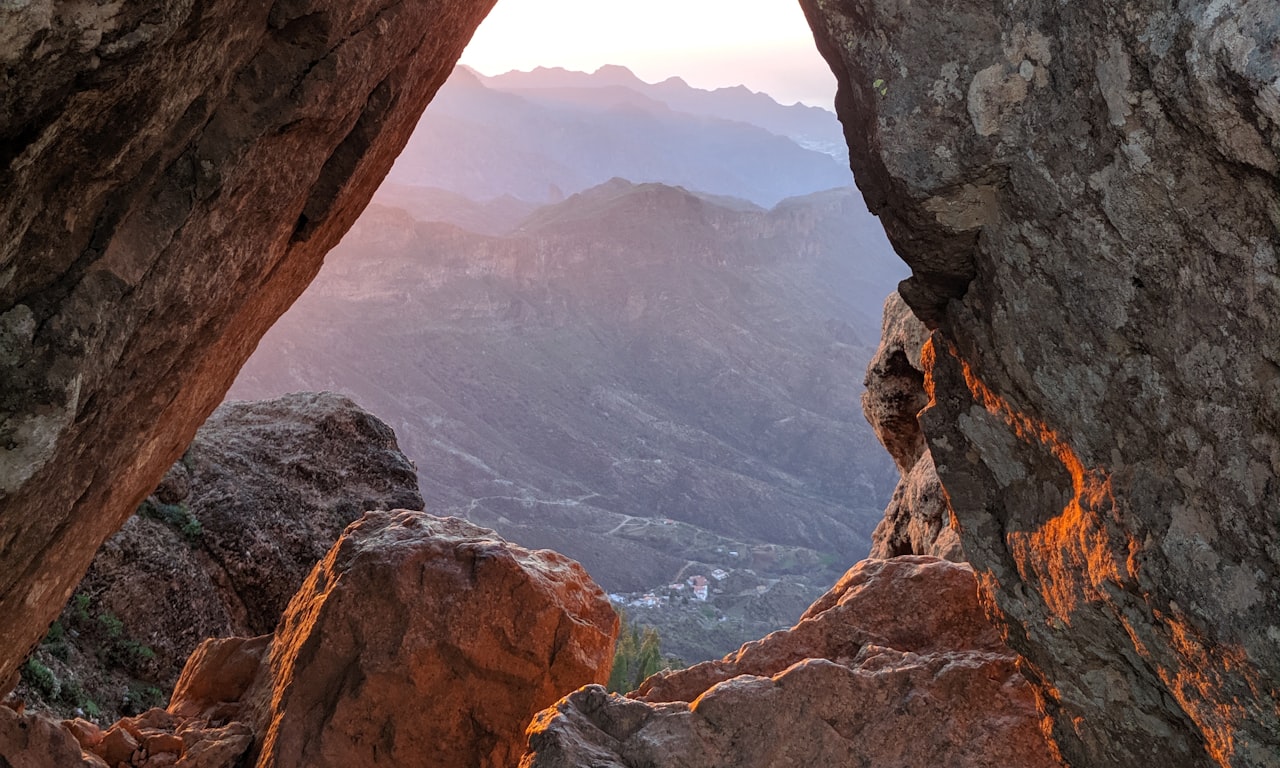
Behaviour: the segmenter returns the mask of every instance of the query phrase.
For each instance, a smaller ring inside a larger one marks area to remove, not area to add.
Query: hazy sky
[[[784,103],[799,101],[832,109],[836,81],[814,47],[813,38],[796,0],[509,0],[500,0],[482,25],[461,60],[488,76],[514,69],[527,70],[537,66],[557,66],[590,72],[605,64],[624,64],[649,83],[677,74],[696,87],[709,88],[743,84],[754,90],[765,91]]]

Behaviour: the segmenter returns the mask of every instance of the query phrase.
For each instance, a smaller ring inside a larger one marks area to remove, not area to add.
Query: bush
[[[21,679],[42,697],[45,701],[50,702],[57,700],[62,692],[62,686],[51,669],[33,657],[26,661],[21,670]]]

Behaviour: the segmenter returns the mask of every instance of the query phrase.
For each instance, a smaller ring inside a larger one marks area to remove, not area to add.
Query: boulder
[[[369,513],[350,526],[294,597],[275,635],[266,672],[246,698],[260,741],[255,747],[258,768],[323,768],[327,766],[511,766],[523,751],[525,725],[535,713],[581,685],[607,680],[619,621],[604,595],[577,564],[551,551],[526,551],[464,521],[399,510]]]
[[[9,768],[96,768],[103,764],[91,755],[82,753],[82,748],[70,729],[56,721],[37,713],[21,714],[5,706],[0,706],[0,764]]]
[[[63,732],[74,746],[77,739],[113,767],[122,762],[140,768],[229,768],[250,764],[265,768],[322,768],[326,766],[512,766],[523,750],[525,727],[532,715],[576,687],[607,679],[619,622],[604,594],[575,563],[551,551],[527,551],[464,521],[404,510],[370,512],[349,527],[297,592],[273,637],[208,639],[190,656],[168,707],[121,719],[104,732],[74,721]]]
[[[423,2],[304,0],[274,3],[234,0],[199,3],[146,0],[97,4],[49,0],[0,6],[0,215],[0,419],[0,504],[0,615],[0,684],[4,684],[44,634],[104,540],[127,519],[177,458],[223,395],[262,334],[299,294],[372,195],[493,0],[427,0]]]
[[[920,421],[968,557],[1007,628],[1010,645],[1023,655],[1062,754],[1073,766],[1275,766],[1280,752],[1280,582],[1280,314],[1280,56],[1280,29],[1273,0],[1178,4],[1147,0],[888,2],[880,0],[801,0],[821,51],[839,80],[837,103],[858,184],[913,274],[899,289],[916,314],[936,331],[922,367],[932,404]]]
[[[744,646],[736,655],[651,677],[630,699],[608,694],[598,686],[582,688],[538,715],[529,729],[529,751],[520,762],[523,768],[682,766],[753,768],[824,765],[914,765],[1051,767],[1061,765],[1042,733],[1033,690],[1017,671],[1018,660],[983,613],[973,572],[968,566],[919,555],[860,562],[793,627]]]
[[[173,465],[156,491],[96,555],[74,598],[62,612],[59,639],[43,644],[37,657],[62,683],[63,694],[53,700],[23,688],[31,703],[71,717],[82,704],[64,693],[73,682],[109,721],[162,703],[195,646],[205,638],[269,634],[306,575],[348,525],[367,509],[422,508],[414,467],[399,449],[392,429],[346,397],[330,393],[295,393],[268,401],[224,403],[202,427],[182,459]],[[151,701],[137,702],[138,679],[155,688]]]

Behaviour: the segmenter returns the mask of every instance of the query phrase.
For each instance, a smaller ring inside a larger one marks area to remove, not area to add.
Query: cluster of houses
[[[636,607],[656,607],[669,603],[672,597],[680,595],[688,588],[693,599],[704,602],[708,600],[711,587],[711,583],[706,576],[699,574],[688,577],[684,582],[668,584],[663,594],[648,592],[638,596],[630,596],[611,592],[608,597],[614,604]],[[710,572],[710,578],[717,582],[724,580],[730,574],[723,569],[717,568]]]

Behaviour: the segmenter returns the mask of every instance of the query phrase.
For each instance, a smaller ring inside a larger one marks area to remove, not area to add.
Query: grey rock
[[[1024,655],[1064,758],[1078,766],[1272,766],[1280,764],[1280,601],[1274,600],[1280,576],[1280,330],[1275,309],[1280,305],[1280,90],[1280,17],[1269,0],[1174,5],[1151,1],[893,3],[874,0],[802,0],[820,47],[841,82],[837,99],[859,185],[914,275],[900,290],[915,312],[937,331],[923,362],[935,404],[921,417],[926,440],[960,528],[963,547],[1008,626],[1010,644]]]

